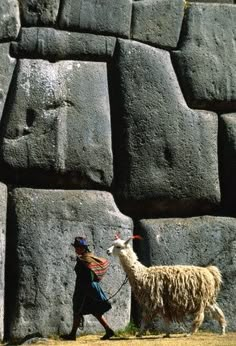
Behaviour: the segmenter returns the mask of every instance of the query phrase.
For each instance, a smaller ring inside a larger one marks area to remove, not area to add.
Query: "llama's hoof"
[[[226,327],[224,326],[222,326],[221,332],[221,336],[224,336],[225,335],[225,331]]]
[[[171,337],[170,334],[166,334],[162,337],[165,338],[170,338]]]
[[[144,335],[143,334],[139,332],[139,334],[138,332],[135,336],[138,338],[140,338]]]

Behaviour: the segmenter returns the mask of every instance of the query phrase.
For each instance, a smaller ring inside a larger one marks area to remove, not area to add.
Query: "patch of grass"
[[[123,329],[119,329],[121,330],[116,331],[116,335],[118,336],[129,335],[135,335],[139,330],[139,328],[135,325],[133,321],[132,321]]]

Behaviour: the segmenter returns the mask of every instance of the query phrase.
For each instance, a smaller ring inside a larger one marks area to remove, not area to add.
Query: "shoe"
[[[71,341],[71,340],[75,341],[76,340],[76,336],[69,334],[64,334],[66,335],[62,335],[61,334],[60,339]]]
[[[114,331],[112,329],[108,329],[106,332],[106,333],[102,338],[101,336],[101,340],[107,340],[111,338],[111,337],[115,335]]]

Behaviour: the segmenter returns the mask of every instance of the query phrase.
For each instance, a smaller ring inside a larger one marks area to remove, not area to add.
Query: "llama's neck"
[[[139,276],[139,272],[141,276],[142,275],[141,273],[145,267],[144,265],[140,263],[134,251],[130,248],[126,248],[120,252],[119,257],[121,264],[129,279],[132,280],[135,278],[137,280]]]

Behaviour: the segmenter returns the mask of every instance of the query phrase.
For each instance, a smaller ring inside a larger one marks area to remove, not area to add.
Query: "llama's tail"
[[[210,273],[211,273],[214,278],[215,284],[216,296],[220,290],[220,287],[222,282],[222,278],[220,270],[215,266],[208,266],[207,268]]]

